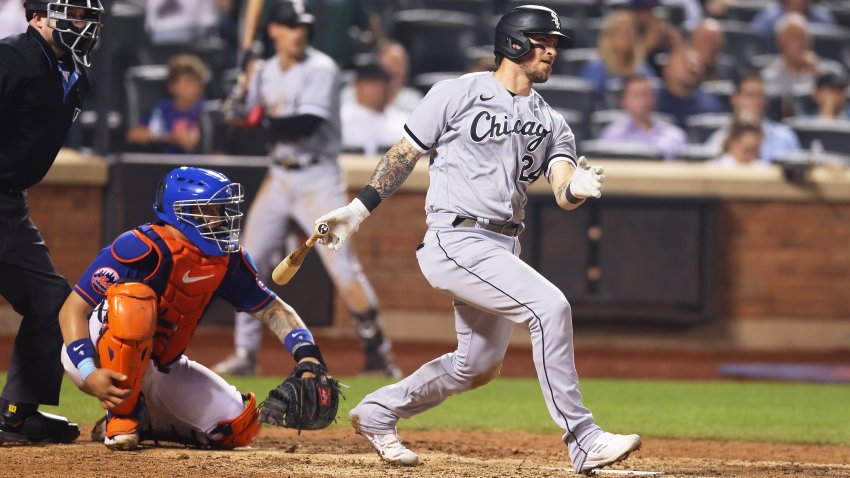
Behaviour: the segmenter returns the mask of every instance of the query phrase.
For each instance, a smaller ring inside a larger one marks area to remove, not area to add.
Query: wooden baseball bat
[[[319,223],[316,227],[314,233],[307,239],[305,243],[282,260],[275,268],[272,273],[272,278],[275,283],[279,285],[287,284],[292,278],[302,265],[304,259],[319,239],[326,236],[330,230],[326,223]]]

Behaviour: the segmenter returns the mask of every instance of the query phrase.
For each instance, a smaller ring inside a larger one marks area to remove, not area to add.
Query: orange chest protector
[[[201,318],[213,299],[228,270],[229,257],[208,256],[190,243],[171,234],[165,227],[158,225],[145,225],[133,231],[139,238],[154,247],[159,254],[159,263],[155,272],[146,281],[159,295],[156,330],[154,337],[152,359],[160,366],[168,365],[183,354],[197,327]]]

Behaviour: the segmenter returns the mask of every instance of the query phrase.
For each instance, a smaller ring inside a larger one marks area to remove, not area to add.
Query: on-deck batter
[[[243,244],[256,260],[262,279],[271,277],[275,254],[283,248],[288,222],[292,219],[305,231],[313,231],[312,221],[325,211],[345,204],[345,185],[337,159],[340,149],[339,93],[341,85],[339,70],[330,57],[307,45],[309,30],[314,22],[313,16],[303,12],[303,6],[284,1],[277,4],[269,13],[269,35],[274,40],[277,54],[257,67],[249,83],[247,107],[261,106],[266,116],[264,122],[273,140],[271,153],[272,165],[248,214]],[[392,360],[390,344],[383,334],[376,295],[351,247],[344,247],[340,254],[331,255],[326,249],[319,250],[321,260],[354,319],[365,357],[365,372],[398,377],[401,373]],[[254,374],[263,325],[246,314],[237,314],[235,333],[236,354],[213,368],[216,372],[232,374]]]
[[[527,186],[544,174],[550,182],[558,205],[568,211],[579,207],[587,197],[600,197],[604,179],[602,168],[592,168],[584,157],[576,159],[574,136],[566,122],[531,87],[548,79],[557,48],[567,46],[556,12],[539,6],[523,6],[506,13],[497,25],[495,39],[498,71],[472,74],[436,84],[407,121],[405,136],[382,158],[369,183],[354,201],[317,219],[330,225],[330,236],[323,241],[335,251],[381,201],[395,192],[411,171],[422,154],[431,151],[430,182],[426,200],[428,230],[416,253],[422,272],[433,287],[453,297],[458,345],[457,350],[431,361],[400,382],[382,388],[366,396],[349,414],[354,429],[369,440],[385,461],[407,465],[418,464],[418,456],[402,445],[396,431],[396,421],[428,410],[452,395],[486,384],[498,375],[514,325],[523,323],[531,332],[534,362],[551,418],[565,431],[563,438],[576,471],[585,472],[622,460],[641,443],[638,435],[616,435],[602,431],[582,402],[574,362],[570,305],[562,292],[520,259],[519,235],[522,230]]]

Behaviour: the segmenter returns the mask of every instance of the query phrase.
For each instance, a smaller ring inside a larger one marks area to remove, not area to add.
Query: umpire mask
[[[101,21],[104,10],[100,0],[55,0],[47,5],[47,19],[55,21],[53,35],[54,41],[67,52],[71,54],[76,64],[88,67],[91,63],[90,54],[96,43],[101,25]]]

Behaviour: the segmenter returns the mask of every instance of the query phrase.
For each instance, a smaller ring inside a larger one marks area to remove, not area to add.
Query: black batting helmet
[[[268,18],[268,23],[276,23],[293,27],[300,24],[312,26],[315,22],[315,18],[312,14],[307,13],[302,3],[298,2],[284,1],[278,1],[272,8],[269,13]]]
[[[510,59],[518,59],[530,51],[532,47],[531,43],[526,34],[534,33],[555,35],[559,37],[558,48],[568,48],[571,44],[571,39],[561,31],[561,24],[560,19],[556,12],[546,7],[534,5],[524,5],[515,8],[504,14],[497,24],[495,32],[495,54],[504,56]]]

